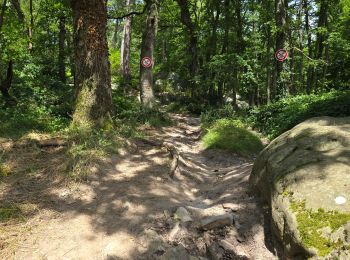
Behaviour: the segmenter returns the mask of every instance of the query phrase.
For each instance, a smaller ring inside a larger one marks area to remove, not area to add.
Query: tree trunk
[[[303,4],[305,19],[305,29],[307,36],[308,55],[311,59],[313,56],[312,45],[312,41],[310,29],[309,19],[308,0],[303,0]],[[314,71],[312,63],[308,65],[307,76],[307,81],[306,90],[307,94],[311,94],[313,78]]]
[[[192,98],[194,98],[196,94],[196,84],[194,80],[198,73],[199,68],[198,53],[198,37],[197,35],[195,23],[192,21],[191,16],[189,9],[189,5],[188,0],[176,0],[180,8],[181,12],[181,21],[186,28],[187,29],[187,33],[189,40],[188,50],[188,54],[190,58],[189,69],[189,73],[191,78],[191,82],[189,83],[191,87],[191,94]]]
[[[243,36],[243,21],[241,12],[242,10],[242,0],[236,0],[235,3],[235,15],[237,20],[236,29],[237,41],[236,39],[235,48],[236,54],[241,55],[243,55],[245,48],[245,44]],[[233,68],[233,72],[232,72],[234,77],[233,82],[233,95],[235,95],[239,93],[241,84],[240,81],[240,76],[241,72],[239,64],[235,64],[235,67]],[[234,100],[237,98],[233,98]]]
[[[284,49],[286,37],[286,25],[288,1],[286,0],[275,0],[275,20],[277,29],[276,38],[276,51],[280,49]],[[277,61],[276,59],[275,64],[275,70],[273,74],[273,79],[271,93],[271,100],[275,100],[278,95],[282,94],[282,86],[280,80],[280,76],[283,69],[283,62]]]
[[[28,34],[29,40],[28,49],[31,53],[33,50],[33,30],[34,24],[33,7],[33,0],[30,0],[29,3],[30,19],[30,24],[28,28]]]
[[[72,6],[74,19],[74,29],[75,35],[74,39],[75,69],[76,104],[75,111],[73,115],[73,125],[84,128],[103,127],[106,121],[109,120],[113,109],[112,108],[111,82],[110,65],[108,58],[108,48],[106,35],[107,21],[107,10],[105,0],[74,0],[71,2]]]
[[[143,34],[142,38],[141,51],[141,62],[144,57],[148,57],[152,59],[153,63],[150,68],[146,68],[142,66],[140,61],[140,80],[141,100],[143,107],[148,108],[153,108],[155,100],[153,88],[153,72],[152,72],[154,61],[153,57],[154,55],[154,47],[156,35],[158,20],[158,0],[147,0],[151,2],[149,2],[148,7],[148,11],[145,28]]]
[[[266,48],[266,81],[267,99],[267,104],[270,104],[272,100],[271,96],[272,82],[272,75],[271,56],[272,56],[271,51],[273,45],[273,41],[271,35],[271,28],[272,27],[268,26]]]
[[[2,94],[6,102],[6,103],[11,104],[9,103],[14,103],[17,101],[10,95],[9,90],[10,90],[13,78],[13,62],[11,59],[8,64],[8,67],[6,77],[0,84],[0,91]]]
[[[327,40],[328,18],[328,0],[321,0],[320,7],[318,14],[317,36],[316,45],[316,51],[315,53],[318,60],[322,60],[324,56],[325,50],[325,41]],[[324,79],[324,77],[326,69],[326,65],[322,65],[322,69],[317,69],[315,74],[314,76],[314,80],[316,80],[316,85],[320,85],[317,83],[322,79]]]
[[[3,0],[3,1],[0,14],[0,31],[1,33],[4,19],[5,12],[6,10],[7,0]]]
[[[11,3],[14,8],[15,8],[19,22],[23,23],[24,22],[24,18],[25,18],[24,14],[21,8],[20,1],[18,0],[11,0]]]
[[[125,18],[125,22],[123,32],[123,37],[121,51],[122,49],[121,58],[121,70],[123,78],[123,82],[124,88],[126,88],[130,87],[132,78],[131,69],[130,62],[131,64],[131,50],[130,52],[131,46],[132,24],[132,16],[129,16]],[[126,0],[126,6],[129,8],[132,3],[132,1],[130,0]]]
[[[65,49],[66,31],[65,25],[66,23],[66,18],[63,16],[62,15],[59,19],[59,48],[58,61],[59,77],[61,81],[61,82],[66,83],[66,76],[65,57],[66,57],[65,53]]]

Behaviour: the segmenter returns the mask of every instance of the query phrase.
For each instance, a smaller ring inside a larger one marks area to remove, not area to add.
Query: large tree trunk
[[[123,78],[124,89],[130,86],[132,77],[131,70],[131,46],[132,24],[132,16],[125,17],[125,21],[123,33],[123,37],[121,50],[121,70]],[[126,0],[126,6],[129,8],[132,3],[132,1],[130,0]]]
[[[66,76],[65,57],[66,57],[65,52],[65,46],[66,34],[66,30],[65,26],[66,20],[64,16],[61,16],[59,19],[59,48],[58,61],[59,77],[61,81],[61,82],[66,83]]]
[[[146,57],[151,58],[154,64],[154,47],[156,35],[158,20],[158,0],[149,0],[148,6],[148,10],[146,23],[142,38],[141,55],[141,60]],[[153,84],[153,72],[152,74],[153,64],[150,68],[146,68],[142,66],[140,61],[140,81],[141,99],[142,103],[145,108],[153,108],[155,99],[154,97]]]
[[[276,51],[280,49],[284,49],[286,37],[286,23],[287,15],[288,1],[286,0],[275,0],[275,20],[277,29],[276,38],[276,43],[275,48],[276,46]],[[271,100],[275,100],[277,96],[278,95],[282,94],[282,86],[280,78],[281,73],[283,69],[283,62],[277,61],[276,59],[275,64],[275,70],[273,74],[273,79],[271,93]]]
[[[75,76],[76,98],[76,105],[73,117],[73,125],[86,128],[98,127],[102,127],[109,118],[112,112],[111,78],[110,71],[110,65],[108,57],[108,48],[106,35],[107,19],[107,12],[105,0],[72,0],[71,4],[73,9],[75,37],[74,41],[75,53]]]
[[[183,23],[187,30],[187,34],[189,39],[188,50],[188,54],[190,58],[189,69],[189,73],[191,78],[191,82],[189,83],[191,87],[191,93],[192,97],[195,97],[196,87],[194,80],[198,73],[199,68],[198,53],[198,38],[196,30],[196,27],[191,18],[191,13],[190,15],[188,0],[176,0],[180,8],[181,12],[181,22]]]

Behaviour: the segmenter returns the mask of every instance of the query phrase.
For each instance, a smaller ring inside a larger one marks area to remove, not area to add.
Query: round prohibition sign
[[[289,55],[288,51],[283,49],[281,49],[277,51],[275,55],[275,57],[277,60],[282,62],[283,61],[287,59]]]
[[[142,57],[141,64],[144,68],[151,68],[153,64],[153,62],[151,58],[149,57],[144,57],[143,59]]]

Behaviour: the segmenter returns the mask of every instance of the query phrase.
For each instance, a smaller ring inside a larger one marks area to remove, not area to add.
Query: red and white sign
[[[142,57],[141,64],[144,68],[151,68],[153,66],[153,62],[151,58],[149,57],[144,57],[143,59]]]
[[[277,51],[275,55],[275,58],[279,61],[283,61],[287,59],[289,54],[287,50],[281,49]]]

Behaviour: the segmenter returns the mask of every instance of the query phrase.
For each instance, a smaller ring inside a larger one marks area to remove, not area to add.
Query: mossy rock
[[[269,146],[264,149],[255,162],[250,179],[251,188],[260,194],[271,205],[272,227],[274,232],[283,244],[285,258],[304,259],[310,258],[321,259],[350,259],[350,140],[350,117],[342,118],[323,117],[307,120],[274,140]]]

